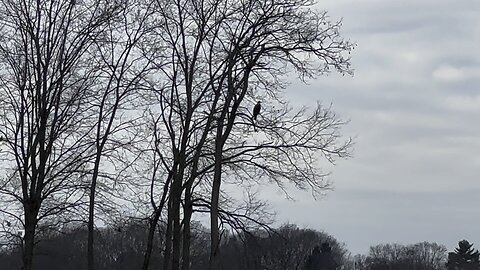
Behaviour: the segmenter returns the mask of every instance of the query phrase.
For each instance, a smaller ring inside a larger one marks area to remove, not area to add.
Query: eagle
[[[257,117],[259,114],[261,110],[261,101],[258,101],[256,105],[254,106],[253,111],[253,115],[252,117],[255,122],[257,118]]]

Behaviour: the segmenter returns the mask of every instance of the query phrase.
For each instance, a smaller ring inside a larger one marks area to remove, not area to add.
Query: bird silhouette
[[[254,106],[253,111],[253,115],[252,117],[255,122],[257,118],[257,117],[260,113],[261,109],[261,101],[258,101],[256,105]]]

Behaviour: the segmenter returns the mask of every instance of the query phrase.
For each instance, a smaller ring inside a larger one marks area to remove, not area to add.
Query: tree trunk
[[[96,143],[97,143],[96,147],[97,151],[93,171],[89,197],[89,212],[87,228],[88,228],[87,254],[87,264],[88,270],[94,270],[94,224],[96,187],[99,173],[100,162],[103,148],[105,144],[107,138],[106,134],[100,144],[99,129],[97,129],[97,139]],[[108,135],[110,126],[106,132]]]
[[[177,176],[173,185],[172,215],[173,227],[173,233],[172,238],[173,242],[172,247],[172,270],[180,270],[181,246],[181,229],[180,210],[181,198],[182,188],[181,190],[182,178]]]
[[[223,121],[219,121],[217,131],[215,146],[215,162],[214,175],[212,187],[211,202],[210,218],[211,226],[211,239],[210,270],[220,270],[219,252],[219,248],[220,238],[218,221],[219,211],[219,199],[221,180],[222,158],[222,150],[223,146],[222,139],[222,127]]]
[[[182,254],[182,270],[190,270],[190,254],[191,234],[191,228],[190,224],[193,210],[192,206],[191,197],[192,196],[191,191],[191,185],[187,185],[185,193],[184,217],[183,221],[183,225]]]
[[[25,231],[24,240],[23,263],[23,270],[31,270],[33,263],[33,255],[35,240],[35,231],[37,223],[37,219],[38,211],[35,206],[29,204],[25,206]]]
[[[172,214],[172,198],[170,198],[168,204],[168,209],[167,226],[165,236],[165,246],[164,255],[163,270],[170,270],[171,268],[171,261],[172,241],[172,225],[173,221]]]
[[[87,255],[87,264],[88,270],[94,270],[94,216],[94,211],[95,195],[96,181],[93,181],[90,190],[89,209],[88,226],[87,224],[88,230]]]
[[[153,247],[153,241],[155,233],[156,228],[161,214],[161,210],[160,209],[156,209],[153,218],[150,220],[149,225],[149,231],[147,241],[147,247],[144,256],[144,260],[142,268],[142,270],[148,270],[148,267],[150,262],[151,254]]]
[[[94,225],[95,195],[97,182],[100,163],[101,154],[101,150],[98,150],[100,146],[97,144],[97,154],[95,162],[94,167],[90,189],[89,200],[89,212],[87,228],[88,228],[87,254],[87,264],[88,270],[94,270]],[[103,142],[102,147],[103,149]]]
[[[150,262],[151,254],[153,247],[154,234],[156,229],[165,204],[169,187],[172,177],[173,173],[169,173],[167,180],[165,183],[161,200],[158,208],[155,208],[155,204],[153,201],[153,191],[151,192],[152,200],[152,205],[154,208],[154,216],[149,225],[149,233],[147,239],[147,248],[144,255],[144,260],[142,270],[147,270]],[[151,188],[153,189],[153,182]],[[165,266],[164,269],[168,269]]]

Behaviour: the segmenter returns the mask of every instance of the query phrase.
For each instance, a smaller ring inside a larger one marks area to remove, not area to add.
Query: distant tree
[[[353,262],[352,260],[351,264],[348,264],[346,269],[362,270],[366,270],[368,269],[367,267],[366,260],[367,256],[366,255],[358,254],[354,256],[353,257]]]
[[[382,244],[371,247],[368,255],[362,263],[363,265],[361,269],[376,270],[385,270],[383,269],[394,270],[412,269],[419,270],[440,270],[444,268],[446,257],[446,248],[442,245],[437,244],[435,243],[423,242],[412,245],[388,244]]]
[[[315,246],[307,260],[305,269],[308,270],[315,270],[320,268],[320,260],[321,254],[319,246]]]
[[[307,259],[305,270],[333,270],[337,269],[338,264],[335,260],[332,253],[332,248],[328,242],[324,242],[321,247],[315,246],[313,250],[311,255]]]
[[[325,255],[330,252],[329,256],[332,260],[338,263],[338,266],[342,266],[347,262],[346,258],[348,253],[344,246],[333,237],[325,233],[309,229],[302,229],[292,224],[288,224],[276,229],[272,232],[260,231],[235,235],[231,235],[221,246],[222,251],[221,262],[225,269],[237,270],[248,269],[302,270],[305,269],[308,258],[316,246],[319,253],[325,252]],[[321,248],[320,244],[329,242],[330,251]]]
[[[148,229],[148,225],[143,221],[130,221],[123,224],[120,228],[118,223],[107,227],[99,228],[96,230],[97,239],[95,247],[95,265],[98,270],[126,270],[139,269],[143,259],[143,254],[146,243],[144,236]],[[71,223],[63,228],[59,231],[52,230],[46,231],[36,238],[41,241],[37,244],[35,251],[35,269],[64,270],[62,269],[77,270],[86,270],[85,259],[87,251],[85,248],[88,242],[87,237],[88,231],[81,222],[75,224]],[[9,250],[0,250],[0,269],[20,269],[22,263],[20,259],[21,247],[17,247]],[[150,269],[160,269],[162,258],[161,259],[160,245],[153,245],[153,254],[150,263]],[[154,237],[160,237],[157,232]]]
[[[459,241],[458,246],[453,253],[451,251],[448,255],[447,270],[475,270],[480,269],[479,255],[480,255],[478,250],[475,250],[472,246],[474,245],[465,240],[461,240],[463,241]]]
[[[445,246],[435,243],[426,242],[422,242],[414,245],[408,246],[408,255],[410,255],[410,261],[416,262],[417,268],[415,269],[444,269],[446,258],[446,254],[447,250]]]

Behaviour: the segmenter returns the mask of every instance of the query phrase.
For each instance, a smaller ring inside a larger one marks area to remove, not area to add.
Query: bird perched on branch
[[[256,105],[254,106],[253,111],[253,117],[252,115],[253,121],[256,121],[257,117],[259,114],[261,110],[261,101],[258,101]]]

